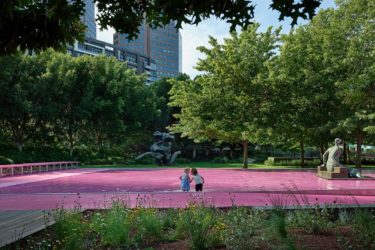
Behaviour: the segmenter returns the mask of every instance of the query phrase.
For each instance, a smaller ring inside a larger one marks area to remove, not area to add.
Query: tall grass
[[[126,208],[124,204],[120,202],[114,202],[109,210],[105,213],[95,213],[93,220],[92,229],[98,234],[103,244],[105,245],[117,247],[128,248],[131,246],[132,242],[130,238],[130,234],[132,226],[130,219],[131,210]]]

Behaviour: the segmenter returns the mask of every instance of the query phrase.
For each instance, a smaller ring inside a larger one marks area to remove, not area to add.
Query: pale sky
[[[183,73],[186,73],[193,78],[199,73],[194,67],[199,59],[203,56],[195,48],[199,46],[208,46],[208,37],[211,36],[215,37],[220,42],[222,42],[224,38],[229,36],[229,25],[224,21],[213,18],[201,22],[198,26],[192,25],[183,25],[183,28],[180,30],[182,38],[182,69]],[[256,4],[255,15],[255,21],[261,24],[260,30],[265,30],[267,27],[272,26],[277,27],[282,26],[282,32],[287,33],[291,28],[290,24],[291,20],[290,19],[280,22],[278,20],[279,13],[268,8],[270,7],[271,0],[252,0]],[[113,42],[113,37],[114,29],[102,31],[98,30],[97,33],[97,39],[111,43]],[[321,8],[335,7],[334,0],[322,0]],[[306,21],[300,20],[299,23],[306,23]]]

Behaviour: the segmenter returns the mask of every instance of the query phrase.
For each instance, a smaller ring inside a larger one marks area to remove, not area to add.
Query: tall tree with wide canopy
[[[171,130],[182,134],[198,141],[202,141],[211,139],[232,143],[242,142],[244,150],[244,167],[247,168],[248,150],[248,143],[256,141],[258,126],[262,121],[262,115],[268,111],[268,102],[270,98],[270,90],[259,76],[267,71],[266,63],[273,58],[277,44],[280,30],[274,31],[271,27],[264,33],[258,32],[258,23],[250,26],[240,34],[233,33],[231,38],[225,39],[224,44],[219,44],[212,36],[209,42],[212,48],[201,47],[197,48],[207,56],[199,61],[196,68],[204,74],[191,81],[173,81],[171,92],[171,106],[181,107],[181,113],[176,115],[180,123],[172,125]]]
[[[36,51],[52,47],[56,49],[62,49],[66,44],[73,43],[75,39],[83,39],[84,27],[80,21],[80,17],[84,11],[84,0],[1,0],[0,5],[0,54],[6,54],[13,53],[19,49],[23,51],[27,49]],[[141,1],[137,0],[93,0],[97,6],[99,14],[97,19],[102,29],[110,27],[121,33],[126,33],[131,38],[135,38],[139,32],[139,28],[144,19],[153,27],[159,27],[174,22],[177,28],[181,27],[182,23],[197,24],[211,16],[224,20],[231,24],[231,31],[234,31],[236,26],[245,27],[253,21],[255,4],[250,0],[208,0],[202,1],[168,0]],[[279,19],[286,17],[292,17],[292,24],[296,24],[298,18],[311,19],[322,0],[307,0],[295,1],[273,0],[270,7],[280,12]]]
[[[326,144],[331,138],[331,130],[335,126],[334,122],[338,119],[338,114],[340,103],[336,96],[336,89],[335,84],[336,78],[335,74],[327,70],[328,66],[324,56],[323,47],[324,40],[321,34],[324,29],[322,22],[324,23],[329,15],[332,15],[333,9],[319,13],[314,19],[312,23],[298,28],[283,36],[283,43],[280,49],[280,54],[273,64],[270,68],[272,77],[271,81],[275,82],[279,92],[278,97],[279,101],[275,100],[278,104],[274,112],[277,120],[275,132],[282,136],[291,146],[298,144],[301,154],[301,164],[304,165],[304,155],[306,144],[319,146],[322,154]]]
[[[357,145],[356,152],[356,166],[361,167],[362,145],[366,137],[366,134],[374,132],[375,102],[375,2],[370,0],[339,0],[337,3],[338,9],[334,11],[327,28],[323,33],[324,37],[324,53],[326,60],[330,62],[327,70],[335,72],[336,78],[337,95],[340,99],[342,104],[341,113],[341,118],[338,127],[351,133],[354,137]]]
[[[40,133],[53,116],[56,111],[55,102],[54,98],[57,88],[56,82],[49,83],[48,79],[47,64],[52,55],[49,53],[44,53],[33,57],[19,54],[11,56],[0,57],[0,63],[1,67],[0,74],[0,123],[1,129],[9,135],[14,145],[21,151],[27,142],[34,138],[41,136]]]
[[[351,139],[355,138],[357,145],[357,158],[356,165],[360,167],[361,157],[361,146],[367,133],[371,133],[374,126],[374,109],[375,91],[374,83],[375,19],[374,2],[365,0],[343,0],[337,1],[338,9],[321,10],[311,23],[290,32],[284,39],[277,62],[271,68],[273,80],[278,83],[280,93],[284,93],[285,103],[280,102],[282,109],[278,113],[281,120],[277,123],[280,127],[279,131],[286,138],[299,141],[301,148],[301,157],[303,161],[303,145],[306,141],[312,144],[318,144],[322,147],[328,140],[332,139],[332,133],[346,136]]]

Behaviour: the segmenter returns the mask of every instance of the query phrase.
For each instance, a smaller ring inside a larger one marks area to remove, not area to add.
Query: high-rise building
[[[136,52],[118,48],[112,44],[97,40],[86,37],[84,42],[80,42],[76,41],[73,45],[68,46],[67,52],[75,57],[85,55],[93,56],[102,55],[112,56],[116,57],[120,61],[126,63],[128,68],[134,69],[138,74],[146,73],[147,77],[146,82],[149,84],[153,82],[157,79],[157,67],[154,61],[148,57]]]
[[[176,29],[173,22],[162,28],[152,29],[144,23],[140,28],[140,32],[136,40],[129,41],[126,34],[114,33],[114,44],[119,48],[130,50],[143,54],[155,61],[157,65],[157,78],[159,79],[163,77],[176,77],[181,72],[182,52],[181,36],[179,30]]]
[[[86,25],[86,29],[85,36],[94,39],[96,39],[96,30],[95,11],[95,3],[92,1],[94,0],[85,0],[85,11],[82,17],[81,18],[82,22]]]

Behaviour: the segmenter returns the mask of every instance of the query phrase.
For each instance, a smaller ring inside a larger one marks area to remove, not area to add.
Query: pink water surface
[[[78,203],[86,208],[105,207],[114,199],[122,199],[132,207],[141,201],[148,204],[143,205],[158,207],[184,207],[187,203],[197,200],[206,204],[225,207],[233,205],[260,206],[269,206],[276,201],[281,202],[285,205],[311,205],[316,203],[323,204],[327,203],[371,205],[375,204],[375,179],[326,180],[316,177],[314,171],[258,171],[238,169],[199,169],[200,174],[205,178],[204,192],[199,194],[193,191],[186,193],[179,191],[179,176],[183,173],[183,169],[78,169],[58,172],[0,178],[0,210],[25,209],[50,209],[59,206],[72,207]],[[374,173],[367,173],[366,176],[375,177]]]

